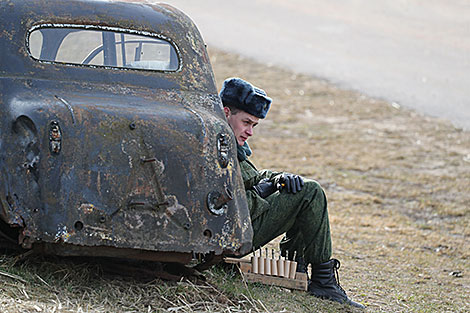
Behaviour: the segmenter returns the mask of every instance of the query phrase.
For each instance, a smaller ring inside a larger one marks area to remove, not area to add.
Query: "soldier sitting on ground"
[[[309,263],[312,270],[308,285],[308,292],[315,296],[362,308],[365,306],[350,300],[337,281],[336,275],[340,265],[339,261],[331,258],[331,239],[326,197],[323,190],[317,182],[297,175],[280,172],[273,172],[268,170],[258,171],[248,158],[252,153],[246,141],[252,136],[254,127],[258,125],[259,120],[265,118],[272,101],[264,91],[239,78],[230,78],[225,81],[220,92],[226,118],[234,133],[238,146],[238,157],[247,198],[254,233],[253,242],[253,247],[261,247],[280,235],[286,233],[280,244],[281,253],[285,255],[288,250],[290,256],[296,254],[296,260],[301,266],[304,272]]]

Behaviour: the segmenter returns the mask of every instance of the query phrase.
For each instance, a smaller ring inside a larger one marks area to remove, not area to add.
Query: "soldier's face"
[[[224,107],[224,112],[228,122],[234,133],[238,144],[242,146],[248,138],[253,135],[253,130],[259,122],[259,118],[248,113],[243,111],[240,111],[233,115],[229,107]]]

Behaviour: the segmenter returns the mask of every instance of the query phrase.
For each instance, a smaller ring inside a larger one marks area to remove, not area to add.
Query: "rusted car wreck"
[[[0,230],[2,241],[41,253],[58,255],[101,256],[157,261],[187,263],[197,254],[245,254],[251,249],[252,230],[237,161],[235,139],[225,120],[205,45],[196,27],[188,17],[170,5],[107,1],[62,0],[34,0],[30,1],[1,1],[0,6],[1,25],[0,38]]]

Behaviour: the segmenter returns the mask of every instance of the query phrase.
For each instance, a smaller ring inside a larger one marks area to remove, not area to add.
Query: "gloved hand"
[[[285,190],[289,193],[293,193],[294,194],[298,192],[303,188],[304,182],[301,176],[288,173],[283,173],[279,178],[278,180],[277,187],[280,191]]]
[[[258,195],[262,198],[264,199],[265,198],[277,191],[276,185],[272,182],[267,180],[268,179],[262,179],[257,185],[253,186],[253,188]]]

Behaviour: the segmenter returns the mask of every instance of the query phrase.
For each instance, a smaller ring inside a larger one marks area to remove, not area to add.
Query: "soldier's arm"
[[[281,175],[282,175],[283,172],[278,172],[265,169],[260,171],[259,170],[259,175],[261,178],[262,179],[267,179],[271,181],[272,181],[277,177]]]

